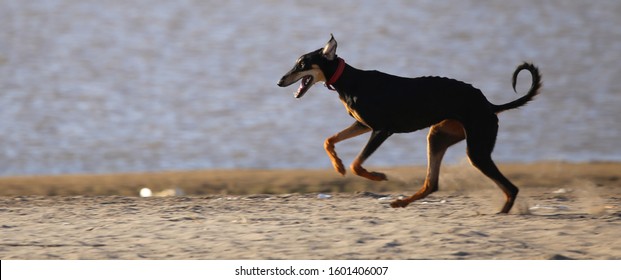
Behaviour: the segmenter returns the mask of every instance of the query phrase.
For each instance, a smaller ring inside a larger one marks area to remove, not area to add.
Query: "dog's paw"
[[[335,165],[334,167],[337,172],[344,176],[346,174],[346,170],[343,165],[337,166]]]
[[[377,172],[370,172],[365,169],[361,166],[356,164],[352,164],[351,169],[353,173],[357,175],[373,181],[383,181],[388,180],[387,176],[383,173]]]
[[[387,176],[383,173],[377,172],[371,172],[367,175],[369,176],[364,176],[367,178],[374,181],[386,181],[388,180]]]
[[[398,199],[390,203],[390,206],[393,208],[404,208],[410,203],[404,200]]]
[[[334,160],[336,161],[332,161],[332,164],[336,172],[337,172],[344,176],[346,173],[346,169],[341,160],[339,159]]]

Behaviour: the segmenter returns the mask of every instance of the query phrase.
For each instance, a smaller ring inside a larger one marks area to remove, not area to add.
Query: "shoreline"
[[[185,195],[222,195],[275,194],[324,192],[351,192],[368,191],[375,192],[416,191],[424,181],[427,166],[402,166],[398,167],[372,167],[368,169],[385,172],[390,180],[383,182],[372,182],[348,173],[344,177],[330,169],[282,169],[272,170],[250,169],[233,169],[131,173],[12,176],[0,177],[0,196],[49,195],[54,196],[79,195],[90,196],[105,195],[138,196],[141,188],[148,188],[155,193],[173,189]],[[608,185],[621,188],[621,162],[599,162],[577,163],[543,161],[531,163],[507,163],[498,165],[501,171],[520,188],[543,187],[553,187],[581,180],[591,181],[595,185]],[[443,166],[440,177],[440,187],[467,187],[474,184],[494,185],[466,161],[459,164]]]

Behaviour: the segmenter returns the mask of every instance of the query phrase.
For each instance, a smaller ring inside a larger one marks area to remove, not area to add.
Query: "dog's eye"
[[[306,67],[305,61],[304,63],[303,61],[299,63],[300,70],[301,69],[305,69]]]

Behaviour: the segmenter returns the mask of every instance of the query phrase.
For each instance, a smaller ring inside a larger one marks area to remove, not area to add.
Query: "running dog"
[[[512,84],[514,91],[518,74],[523,70],[528,70],[532,77],[532,84],[527,94],[509,103],[498,105],[490,103],[480,90],[467,83],[443,77],[432,77],[404,78],[377,71],[366,71],[352,67],[336,54],[337,42],[332,35],[330,41],[322,48],[299,57],[291,70],[284,75],[278,83],[279,87],[286,87],[300,80],[301,83],[294,96],[300,99],[316,82],[324,82],[328,88],[337,92],[347,111],[356,120],[351,126],[325,140],[324,147],[335,170],[343,175],[347,172],[335,149],[335,144],[347,139],[371,132],[369,141],[350,166],[353,173],[368,179],[377,181],[388,180],[384,173],[367,171],[361,164],[389,137],[395,133],[407,133],[430,127],[428,138],[428,167],[425,181],[421,189],[410,197],[396,200],[391,203],[392,207],[405,207],[414,201],[421,199],[438,190],[438,184],[441,161],[448,147],[465,139],[467,143],[467,154],[471,163],[499,186],[506,196],[506,200],[499,213],[507,213],[511,210],[519,190],[498,169],[491,157],[498,131],[498,113],[523,106],[537,95],[542,85],[538,68],[529,63],[520,64],[512,75]]]

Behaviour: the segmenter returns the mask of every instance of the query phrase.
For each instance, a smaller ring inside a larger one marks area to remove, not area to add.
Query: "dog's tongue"
[[[303,91],[305,87],[303,79],[299,86],[296,93],[298,96],[302,91],[303,93]]]
[[[303,95],[304,95],[309,86],[308,83],[311,78],[305,77],[301,80],[301,81],[299,86],[294,96],[295,98],[299,98]]]
[[[299,98],[303,95],[304,87],[303,82],[298,88],[294,95],[295,98]]]

